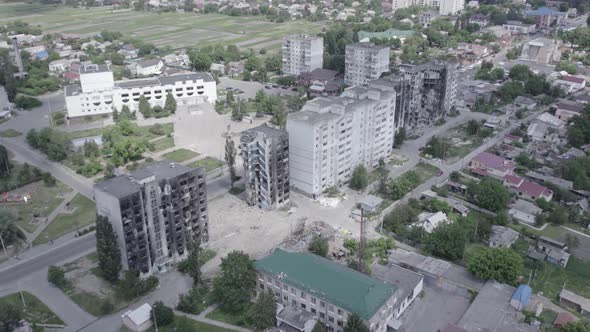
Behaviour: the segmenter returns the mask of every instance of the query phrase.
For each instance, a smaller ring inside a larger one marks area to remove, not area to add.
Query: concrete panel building
[[[196,241],[203,243],[208,241],[208,216],[205,174],[202,168],[193,169],[165,160],[136,171],[127,176],[120,176],[95,184],[94,191],[98,215],[106,217],[112,225],[119,244],[123,269],[138,271],[142,277],[165,271],[173,263],[187,258],[189,241]]]
[[[282,46],[283,74],[286,75],[298,76],[303,73],[310,72],[315,69],[323,67],[323,37],[318,37],[303,35],[290,35],[284,37]]]
[[[378,45],[371,43],[355,43],[346,45],[345,57],[345,83],[349,85],[366,85],[368,81],[380,78],[382,74],[389,71],[389,67],[390,47],[386,46]]]
[[[464,9],[465,4],[465,0],[392,0],[392,11],[394,12],[399,9],[404,8],[411,6],[432,7],[438,8],[438,13],[441,15],[454,15],[460,12]]]
[[[68,118],[74,118],[91,115],[111,114],[114,108],[120,111],[124,105],[132,111],[138,110],[139,96],[144,96],[152,106],[164,106],[167,94],[171,93],[176,100],[178,106],[187,105],[194,105],[205,102],[213,103],[217,100],[216,84],[214,79],[207,73],[196,73],[165,76],[147,79],[139,79],[120,81],[114,81],[113,73],[107,65],[96,65],[92,64],[80,66],[80,85],[69,85],[64,88],[67,112]]]
[[[291,180],[291,187],[312,196],[320,195],[329,187],[342,185],[348,182],[356,165],[363,165],[369,169],[378,165],[380,159],[388,157],[392,150],[395,132],[396,93],[392,90],[376,88],[351,87],[347,89],[338,97],[321,97],[307,102],[302,111],[290,114],[287,120],[287,130],[289,134],[289,156]]]
[[[249,203],[263,209],[272,209],[281,207],[289,201],[290,187],[289,158],[289,138],[286,131],[272,128],[265,124],[260,126],[244,131],[241,136],[240,144],[241,154],[243,161],[244,173],[246,177],[246,190]]]
[[[558,40],[556,40],[540,37],[533,40],[528,41],[523,44],[520,58],[522,60],[535,62],[541,64],[551,64],[560,61],[561,57],[561,53],[560,48],[562,43]]]

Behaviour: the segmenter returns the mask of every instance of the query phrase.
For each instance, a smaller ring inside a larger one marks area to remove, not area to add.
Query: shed
[[[360,203],[361,208],[365,211],[370,213],[375,211],[383,201],[383,199],[374,195],[367,195]]]
[[[151,313],[152,309],[148,302],[136,309],[128,311],[124,313],[121,317],[124,325],[131,331],[136,332],[142,332],[148,330],[152,326]]]
[[[511,306],[518,310],[522,310],[527,306],[530,301],[532,296],[532,292],[531,288],[527,285],[520,285],[513,294],[510,302]]]
[[[572,307],[577,311],[585,315],[590,315],[590,299],[588,299],[565,289],[562,289],[559,295],[560,303],[567,306]]]
[[[570,314],[566,312],[561,312],[552,323],[554,327],[559,329],[560,328],[566,325],[574,320],[574,317]]]

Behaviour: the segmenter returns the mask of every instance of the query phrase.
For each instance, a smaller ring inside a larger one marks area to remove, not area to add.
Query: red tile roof
[[[549,189],[545,187],[534,182],[526,181],[528,180],[523,180],[522,182],[517,189],[520,193],[524,193],[528,195],[536,198],[543,197],[548,197],[552,195],[552,191]]]
[[[564,326],[570,322],[572,322],[574,319],[572,315],[566,312],[561,312],[563,313],[559,313],[559,314],[553,322],[553,325],[556,327],[560,327]]]
[[[477,175],[486,176],[488,176],[489,175],[486,170],[476,168],[472,168],[471,171],[473,173]]]
[[[487,152],[483,152],[474,157],[472,161],[476,161],[483,164],[488,168],[494,169],[502,171],[506,171],[514,167],[514,163],[506,159],[491,153]]]
[[[520,177],[516,175],[512,174],[508,174],[503,177],[503,178],[505,181],[514,186],[518,186],[522,183],[523,179]]]
[[[585,81],[583,78],[573,76],[570,75],[562,77],[562,81],[563,80],[567,81],[581,84],[582,83]]]

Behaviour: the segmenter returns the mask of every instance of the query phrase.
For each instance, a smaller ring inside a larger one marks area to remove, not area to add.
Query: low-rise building
[[[586,81],[584,78],[570,75],[564,75],[559,79],[555,81],[555,84],[559,86],[567,94],[572,94],[578,92],[582,90],[586,87]]]
[[[521,177],[514,174],[508,174],[504,176],[503,181],[504,185],[517,194],[521,198],[533,201],[537,199],[542,198],[550,202],[553,196],[553,191],[548,188],[541,185],[537,183],[529,181]]]
[[[535,24],[526,24],[519,21],[507,21],[506,23],[502,25],[503,28],[513,34],[523,34],[527,35],[535,32],[536,28]]]
[[[359,42],[370,42],[374,39],[387,40],[399,39],[403,43],[405,39],[416,34],[414,30],[400,30],[391,28],[381,32],[373,32],[361,30],[357,34]]]
[[[160,59],[149,59],[147,60],[139,61],[135,67],[136,72],[138,76],[149,76],[158,75],[162,73],[164,66],[164,62]]]
[[[141,95],[147,99],[151,106],[164,106],[166,96],[170,93],[176,100],[178,106],[194,105],[206,102],[213,103],[217,100],[216,82],[208,73],[195,73],[156,77],[157,78],[114,81],[113,73],[107,65],[83,65],[80,69],[80,85],[69,85],[64,88],[67,112],[68,118],[74,118],[91,115],[111,114],[114,108],[120,111],[124,105],[132,111],[138,110],[139,99]]]
[[[568,262],[571,255],[567,252],[568,248],[567,244],[562,242],[545,236],[542,236],[537,239],[537,247],[545,256],[547,261],[557,266],[560,266],[564,268],[567,267]]]
[[[526,12],[525,15],[526,18],[531,18],[535,20],[537,28],[542,29],[549,28],[552,26],[561,24],[561,23],[566,16],[566,12],[560,12],[554,9],[546,7],[540,7],[540,8]]]
[[[519,108],[524,108],[528,110],[532,110],[537,107],[537,102],[533,99],[528,97],[522,96],[518,96],[513,102],[514,105]]]
[[[508,213],[514,220],[531,225],[535,225],[537,216],[541,214],[543,210],[537,206],[533,203],[520,199],[513,203],[511,205]]]
[[[152,311],[152,307],[147,303],[134,310],[130,310],[126,312],[121,316],[124,326],[128,329],[133,332],[142,332],[147,330],[151,328],[153,324],[151,319]]]
[[[515,166],[514,162],[501,157],[489,152],[482,152],[472,159],[470,163],[470,167],[472,172],[476,174],[486,176],[490,176],[499,179],[503,179],[507,175],[513,173]]]
[[[418,214],[418,221],[413,225],[416,227],[420,227],[424,229],[424,231],[430,234],[438,227],[445,224],[451,223],[452,221],[448,219],[447,215],[443,212],[439,212],[441,211],[435,213],[425,212]]]
[[[429,28],[434,20],[441,16],[440,15],[438,11],[433,10],[430,10],[422,12],[419,15],[419,22],[422,26],[424,28]]]
[[[277,248],[272,254],[255,262],[257,272],[256,289],[257,293],[270,291],[276,295],[278,303],[284,306],[290,306],[312,314],[331,331],[342,331],[350,315],[357,314],[372,332],[387,332],[389,322],[395,319],[395,311],[403,299],[396,296],[399,291],[398,287],[373,278],[317,255],[306,253],[291,253]]]
[[[541,183],[548,183],[563,189],[568,190],[573,189],[573,183],[574,182],[550,175],[544,174],[538,172],[532,171],[528,171],[526,174],[527,177],[532,179]]]
[[[469,17],[468,22],[470,24],[477,24],[481,28],[487,27],[489,25],[490,21],[488,16],[481,14],[474,14]]]
[[[496,248],[502,247],[507,248],[511,247],[519,238],[519,233],[516,231],[509,227],[501,226],[497,225],[493,225],[491,229],[491,233],[489,239],[489,247]]]
[[[590,299],[583,297],[564,288],[563,288],[559,295],[560,303],[566,306],[570,307],[574,309],[578,312],[587,317],[590,315]]]
[[[556,108],[555,116],[562,121],[567,122],[572,118],[581,114],[584,109],[582,105],[575,104],[570,102],[563,102],[565,101],[557,103]]]
[[[561,61],[561,52],[560,50],[561,42],[556,40],[550,39],[543,37],[539,37],[539,38],[523,43],[520,59],[522,60],[535,62],[541,64],[550,64]]]

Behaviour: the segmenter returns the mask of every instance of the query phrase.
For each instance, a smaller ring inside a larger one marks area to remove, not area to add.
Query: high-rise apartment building
[[[392,89],[353,87],[347,89],[338,97],[320,97],[307,102],[302,111],[288,115],[287,128],[289,135],[289,157],[292,188],[313,196],[321,195],[329,187],[342,185],[348,182],[356,165],[363,165],[369,169],[377,166],[380,160],[389,156],[393,145],[395,132],[396,92]]]
[[[458,13],[464,9],[465,0],[392,0],[392,11],[411,6],[432,7],[438,8],[438,13],[441,15],[454,15]]]
[[[345,56],[345,83],[349,85],[364,85],[371,80],[378,79],[384,73],[389,72],[389,67],[390,47],[386,46],[376,45],[372,43],[355,43],[346,45]]]
[[[404,127],[408,129],[415,129],[430,125],[450,112],[456,101],[457,95],[458,73],[458,65],[454,62],[441,63],[437,62],[430,62],[422,65],[401,65],[399,69],[400,74],[369,82],[369,86],[384,89],[389,89],[395,91],[397,96],[396,109],[396,123],[398,127]]]
[[[156,272],[165,271],[171,264],[187,258],[189,241],[196,241],[203,243],[208,241],[208,216],[205,174],[202,168],[193,169],[168,161],[161,161],[134,172],[126,176],[120,176],[95,184],[94,191],[98,215],[108,218],[118,239],[123,269],[137,271],[143,276],[148,276]]]
[[[263,209],[269,209],[278,208],[289,202],[290,190],[289,151],[289,138],[286,131],[273,128],[266,125],[263,125],[244,131],[241,136],[240,145],[246,179],[246,190],[249,203]]]
[[[284,75],[298,76],[303,73],[310,72],[315,69],[323,67],[323,38],[304,35],[288,35],[283,38],[282,51],[282,59],[283,63],[282,70]]]

